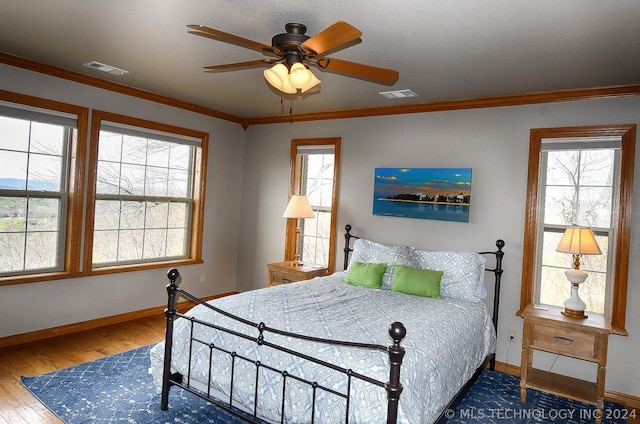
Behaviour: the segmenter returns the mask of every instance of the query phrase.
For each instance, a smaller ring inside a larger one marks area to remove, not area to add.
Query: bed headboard
[[[482,255],[493,255],[495,259],[495,266],[492,268],[486,268],[485,271],[494,274],[494,291],[492,320],[497,333],[500,295],[501,278],[503,271],[502,266],[502,262],[504,255],[503,248],[505,244],[504,240],[499,239],[494,242],[498,250],[492,251],[477,252]],[[354,250],[350,247],[351,239],[359,239],[360,237],[352,235],[350,232],[353,227],[348,223],[345,227],[344,265],[344,270],[348,269],[349,255]]]

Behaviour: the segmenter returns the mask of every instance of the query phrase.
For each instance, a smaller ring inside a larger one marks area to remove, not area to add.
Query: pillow
[[[381,289],[390,290],[393,284],[393,265],[402,265],[417,268],[419,268],[418,263],[415,261],[413,249],[405,246],[388,246],[365,239],[359,239],[354,242],[354,249],[348,270],[354,262],[371,263],[387,263],[386,271],[382,278]]]
[[[400,265],[393,266],[394,274],[394,281],[391,290],[411,295],[434,298],[441,298],[440,293],[440,287],[441,279],[444,273],[443,271],[436,271],[425,269],[412,268]]]
[[[387,267],[386,263],[379,263],[377,264],[371,263],[353,262],[349,268],[345,277],[345,282],[353,285],[370,288],[380,288],[382,277]]]
[[[442,297],[465,299],[476,303],[482,299],[484,280],[484,271],[486,260],[478,253],[470,252],[432,251],[416,250],[414,251],[418,264],[418,268],[443,271],[440,289]]]

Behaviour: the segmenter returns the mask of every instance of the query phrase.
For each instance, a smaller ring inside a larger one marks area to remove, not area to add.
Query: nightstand
[[[559,309],[542,309],[528,305],[521,315],[524,320],[522,346],[520,397],[523,403],[526,399],[526,389],[530,388],[542,391],[595,405],[597,409],[595,413],[596,423],[601,423],[604,400],[608,338],[612,330],[602,316],[590,316],[584,319],[567,317],[561,314]],[[532,367],[534,349],[586,361],[598,363],[596,379],[594,383],[537,369]]]
[[[271,263],[267,264],[268,272],[268,286],[272,286],[281,284],[307,280],[316,277],[325,276],[329,273],[327,267],[305,264],[298,266],[292,266],[290,261]]]

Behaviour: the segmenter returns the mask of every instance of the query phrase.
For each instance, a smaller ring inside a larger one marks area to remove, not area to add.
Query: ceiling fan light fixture
[[[304,93],[310,89],[318,85],[321,82],[310,70],[309,73],[311,75],[311,79],[308,84],[303,87],[301,87],[301,92]]]
[[[299,89],[306,86],[311,82],[313,75],[310,70],[305,67],[302,63],[294,63],[291,67],[289,74],[289,81],[292,87]]]
[[[283,83],[288,77],[288,69],[283,63],[279,63],[268,69],[267,68],[264,72],[265,79],[274,87],[279,89],[282,87]]]

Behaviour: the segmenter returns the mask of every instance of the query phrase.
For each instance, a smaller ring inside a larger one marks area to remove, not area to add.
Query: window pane
[[[25,270],[30,270],[51,268],[55,268],[57,263],[57,242],[58,232],[37,232],[35,233],[27,233],[25,256]]]
[[[60,156],[63,154],[63,150],[65,139],[65,128],[61,126],[37,122],[32,122],[31,131],[31,142],[29,148],[30,152],[35,153],[41,153],[49,155]]]
[[[123,163],[121,167],[121,176],[119,184],[120,186],[120,194],[133,195],[144,195],[145,170],[144,166],[125,164]]]
[[[41,198],[30,198],[28,202],[28,210],[27,231],[29,232],[36,231],[57,230],[59,223],[59,199]]]
[[[614,150],[610,149],[601,149],[597,150],[586,150],[581,153],[583,163],[586,163],[580,175],[581,183],[583,185],[589,185],[610,186],[613,184],[614,166]]]
[[[168,167],[169,163],[169,158],[170,148],[171,144],[165,142],[153,140],[149,140],[148,146],[148,150],[147,165],[153,166],[164,167]]]
[[[110,231],[94,231],[93,246],[93,251],[92,255],[94,264],[113,263],[117,262],[118,256],[118,250],[119,232],[115,229]]]
[[[0,197],[0,232],[24,232],[26,229],[27,199],[23,197]]]
[[[121,159],[121,149],[122,135],[104,131],[100,131],[100,144],[98,154],[98,161],[108,161],[119,162]]]
[[[29,171],[28,190],[49,191],[61,191],[61,180],[62,158],[59,156],[53,156],[37,154],[31,154],[29,160]]]
[[[168,191],[167,195],[171,197],[186,198],[191,197],[191,193],[189,191],[189,182],[190,180],[188,171],[183,171],[172,169],[169,170],[170,174],[168,185]]]
[[[612,212],[612,195],[613,191],[611,187],[585,187],[580,190],[579,211],[577,217],[576,224],[591,227],[601,227],[608,228],[611,226]]]
[[[145,211],[144,202],[128,201],[121,201],[120,220],[120,228],[133,229],[143,229],[145,224]]]
[[[149,259],[156,258],[160,258],[166,256],[166,245],[167,229],[155,229],[151,230],[145,230],[144,253],[144,258]]]
[[[118,261],[126,261],[139,260],[143,258],[142,254],[144,239],[144,230],[123,230],[119,232],[118,249]]]
[[[0,131],[0,149],[13,150],[27,152],[28,148],[30,128],[30,122],[26,120],[17,119],[4,116],[0,116],[0,127],[3,131]]]
[[[168,176],[168,168],[148,167],[146,176],[145,181],[145,194],[148,196],[167,196]]]
[[[123,138],[122,149],[122,163],[143,165],[146,163],[147,145],[147,139],[125,135]]]
[[[174,169],[189,170],[191,162],[191,147],[184,145],[176,144],[172,144],[170,151],[170,160],[169,167]]]
[[[119,227],[120,207],[120,201],[112,201],[98,200],[96,202],[95,209],[94,230],[116,229]]]
[[[188,252],[188,233],[186,228],[184,229],[169,229],[167,233],[167,257],[181,257],[185,256]]]
[[[0,168],[0,188],[19,190],[26,190],[26,175],[28,154],[24,153],[7,151],[0,151],[2,155],[3,164]]]
[[[572,185],[576,183],[576,179],[578,167],[579,153],[576,149],[576,151],[552,151],[548,153],[547,181],[547,185]]]
[[[4,272],[8,273],[11,272],[22,271],[24,264],[24,250],[26,234],[24,232],[14,233],[6,233],[0,232],[0,268]]]
[[[173,228],[183,228],[187,226],[187,222],[188,218],[187,213],[187,205],[182,203],[177,203],[173,202],[169,204],[168,223],[168,227]]]
[[[98,164],[97,172],[96,193],[103,194],[119,194],[120,168],[120,164],[112,162],[99,161]]]
[[[168,224],[168,203],[147,202],[146,218],[145,227],[148,228],[166,228]]]

